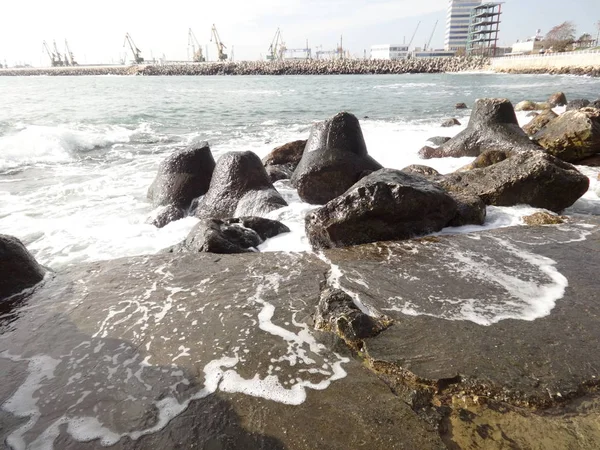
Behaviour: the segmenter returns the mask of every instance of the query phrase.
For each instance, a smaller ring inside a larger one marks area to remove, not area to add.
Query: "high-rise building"
[[[482,1],[468,0],[449,0],[446,26],[445,45],[445,49],[455,51],[466,48],[471,14],[473,8],[481,5]]]

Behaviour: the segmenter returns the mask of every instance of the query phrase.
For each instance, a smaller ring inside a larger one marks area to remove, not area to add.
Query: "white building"
[[[391,60],[404,59],[408,57],[408,46],[404,45],[392,44],[386,44],[384,45],[375,45],[371,47],[370,54],[370,59]]]
[[[445,50],[450,51],[456,51],[460,49],[465,49],[467,44],[470,19],[472,8],[482,5],[482,1],[466,0],[449,0],[447,16],[445,42]]]

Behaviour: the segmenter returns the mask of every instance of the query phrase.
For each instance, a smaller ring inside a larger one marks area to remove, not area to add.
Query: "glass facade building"
[[[471,14],[473,8],[481,5],[483,1],[465,0],[449,0],[446,25],[445,44],[445,50],[450,51],[455,51],[466,48],[467,44]]]

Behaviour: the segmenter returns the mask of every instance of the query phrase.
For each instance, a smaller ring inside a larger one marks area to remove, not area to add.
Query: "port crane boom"
[[[123,47],[126,47],[127,43],[130,46],[135,64],[140,64],[144,62],[144,59],[141,55],[141,50],[138,49],[134,43],[133,40],[129,34],[130,33],[126,33],[124,42]]]
[[[202,48],[196,38],[191,28],[190,27],[188,34],[188,46],[191,46],[192,50],[192,60],[195,62],[204,62],[205,58],[203,55]]]
[[[415,30],[408,45],[408,49],[410,50],[410,48],[413,42],[417,32],[421,23],[421,21],[419,21]]]
[[[56,61],[58,63],[55,65],[61,66],[66,65],[66,61],[63,62],[60,52],[58,50],[57,46],[56,41],[53,41],[53,45],[56,57]]]
[[[438,24],[439,20],[438,21],[437,19],[432,32],[426,46],[425,46],[424,50],[426,50],[430,47],[434,34]]]
[[[215,25],[213,23],[212,29],[211,42],[212,42],[213,38],[217,48],[218,55],[218,59],[219,61],[223,61],[227,60],[227,54],[224,53],[224,49],[226,49],[226,46],[222,43]]]
[[[65,38],[65,65],[72,66],[76,66],[79,64],[75,61],[74,56],[69,47],[67,40]]]
[[[278,28],[270,46],[268,50],[267,59],[271,61],[283,59],[283,54],[285,50],[285,47],[281,33],[281,30]]]
[[[44,39],[43,44],[43,46],[50,60],[52,68],[53,67],[58,66],[56,55],[51,51],[46,41]]]

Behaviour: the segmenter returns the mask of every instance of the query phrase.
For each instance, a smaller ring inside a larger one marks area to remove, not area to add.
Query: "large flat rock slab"
[[[0,319],[0,437],[8,448],[63,449],[103,448],[110,445],[120,449],[177,448],[238,449],[322,449],[368,448],[429,449],[444,448],[439,437],[372,372],[353,359],[346,348],[334,342],[331,335],[312,332],[312,318],[328,265],[310,254],[268,254],[234,255],[158,255],[87,264],[51,278],[30,297],[14,304]]]
[[[522,404],[545,406],[584,393],[600,380],[600,355],[597,350],[600,339],[600,297],[598,281],[600,270],[600,227],[598,217],[574,218],[570,224],[539,227],[515,227],[467,235],[434,237],[400,243],[383,243],[327,252],[327,256],[338,268],[337,282],[356,299],[363,309],[375,314],[384,314],[395,320],[394,324],[378,336],[365,341],[365,351],[374,366],[383,372],[396,372],[416,382],[438,386],[450,384],[449,391],[467,392]]]

